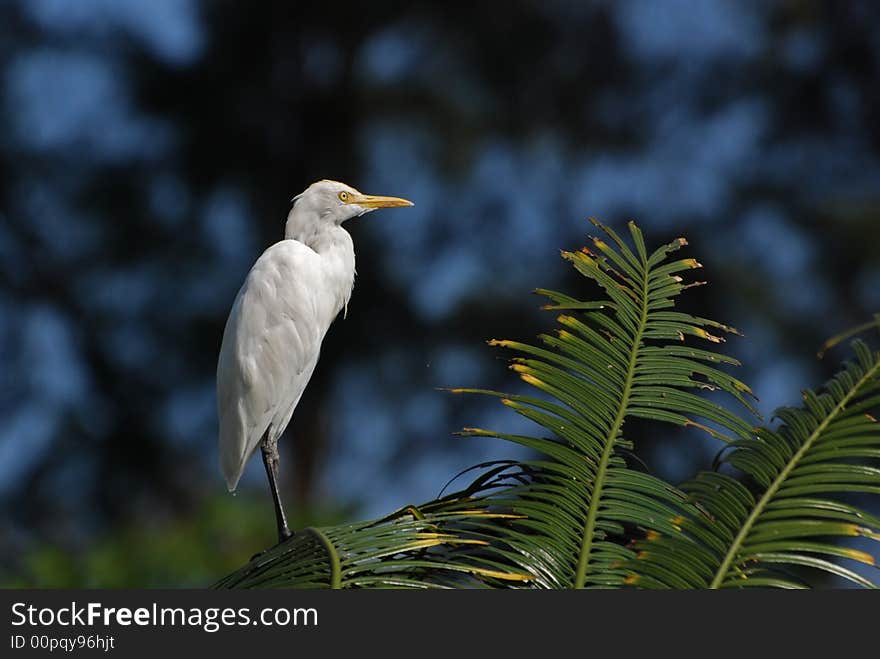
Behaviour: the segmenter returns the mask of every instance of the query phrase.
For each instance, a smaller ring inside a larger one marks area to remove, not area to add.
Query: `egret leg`
[[[263,460],[269,482],[271,492],[275,509],[276,519],[279,539],[279,543],[283,542],[293,535],[288,525],[281,501],[277,480],[277,474],[280,460],[277,445],[277,439],[269,441],[269,431],[267,431],[260,446]]]

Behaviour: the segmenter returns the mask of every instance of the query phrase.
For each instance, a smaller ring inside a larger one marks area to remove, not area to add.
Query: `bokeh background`
[[[584,245],[591,215],[621,229],[635,217],[653,245],[685,234],[711,285],[690,291],[685,308],[736,325],[746,336],[729,342],[766,415],[832,373],[844,350],[817,361],[815,351],[825,338],[880,311],[880,4],[872,2],[729,0],[627,0],[600,2],[470,2],[466,6],[386,0],[364,3],[161,0],[4,0],[0,9],[0,585],[174,586],[208,584],[274,541],[274,521],[259,459],[252,462],[236,497],[227,494],[217,466],[214,370],[225,318],[244,275],[263,249],[281,237],[290,198],[320,177],[344,180],[367,192],[410,197],[415,208],[377,213],[349,225],[358,253],[358,278],[347,318],[331,327],[318,369],[283,441],[282,485],[295,526],[374,516],[436,496],[451,475],[479,461],[517,454],[499,442],[452,437],[463,424],[516,428],[519,422],[499,406],[438,391],[445,386],[519,387],[486,338],[530,339],[554,322],[530,291],[539,285],[584,295],[584,285],[558,257],[558,249]],[[708,465],[717,447],[708,439],[664,430],[640,441],[645,461],[654,472],[677,481]]]

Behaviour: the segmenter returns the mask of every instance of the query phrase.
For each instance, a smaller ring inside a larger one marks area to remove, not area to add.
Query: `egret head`
[[[316,218],[319,222],[338,226],[347,220],[380,208],[412,206],[412,202],[398,197],[367,195],[341,182],[329,180],[322,180],[314,183],[293,199],[294,205],[290,215],[310,215]]]

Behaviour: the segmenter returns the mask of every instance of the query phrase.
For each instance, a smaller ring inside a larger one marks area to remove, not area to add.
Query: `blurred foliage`
[[[233,496],[207,498],[185,516],[150,519],[119,527],[78,550],[62,545],[44,545],[17,558],[0,570],[0,587],[104,588],[149,587],[153,588],[204,587],[215,581],[218,575],[230,572],[241,564],[242,558],[254,554],[260,548],[255,539],[272,537],[273,527],[265,509],[266,503],[261,497]],[[350,511],[322,511],[311,509],[308,517],[298,515],[291,520],[296,528],[337,523],[350,515]]]

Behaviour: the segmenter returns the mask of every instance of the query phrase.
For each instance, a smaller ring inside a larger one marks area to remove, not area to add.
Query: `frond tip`
[[[536,290],[551,301],[544,308],[560,312],[556,334],[543,334],[538,345],[495,339],[488,344],[515,352],[510,367],[522,381],[541,392],[540,398],[477,389],[472,392],[497,397],[507,407],[550,431],[551,437],[525,437],[467,427],[463,434],[496,437],[534,449],[542,458],[529,464],[530,481],[501,496],[504,505],[527,519],[509,524],[507,533],[520,540],[520,534],[547,534],[546,543],[560,552],[551,566],[544,560],[529,565],[528,573],[541,574],[546,582],[567,586],[621,586],[634,578],[623,569],[632,552],[621,544],[626,524],[647,530],[649,534],[681,534],[684,520],[703,514],[680,490],[627,466],[632,442],[626,435],[627,421],[637,418],[699,429],[730,443],[749,438],[752,426],[722,406],[701,396],[707,390],[726,392],[753,413],[750,388],[718,367],[737,364],[736,360],[710,349],[722,343],[724,333],[739,333],[729,325],[672,310],[677,296],[689,286],[684,275],[702,266],[695,258],[668,259],[688,242],[680,238],[649,254],[640,230],[631,222],[629,242],[595,219],[590,221],[606,235],[592,238],[590,247],[560,253],[581,274],[601,286],[606,298],[586,301],[544,288]]]
[[[857,341],[852,344],[856,359],[848,364],[818,392],[805,391],[801,408],[782,408],[775,413],[782,423],[778,428],[758,427],[752,436],[738,440],[723,461],[744,472],[756,487],[750,490],[728,475],[704,471],[682,489],[712,515],[712,524],[693,518],[683,524],[687,542],[666,542],[670,549],[675,545],[683,563],[699,559],[712,571],[690,584],[694,587],[740,587],[755,585],[800,588],[803,584],[780,572],[780,568],[807,568],[824,572],[865,587],[876,587],[875,583],[840,562],[839,558],[876,567],[877,548],[872,552],[839,544],[848,537],[880,542],[880,519],[849,502],[851,495],[880,496],[880,426],[868,410],[880,408],[880,353],[873,353],[864,343]],[[671,572],[681,567],[677,562],[664,564]],[[638,571],[643,567],[631,562],[630,569]],[[646,540],[635,547],[649,546]]]

